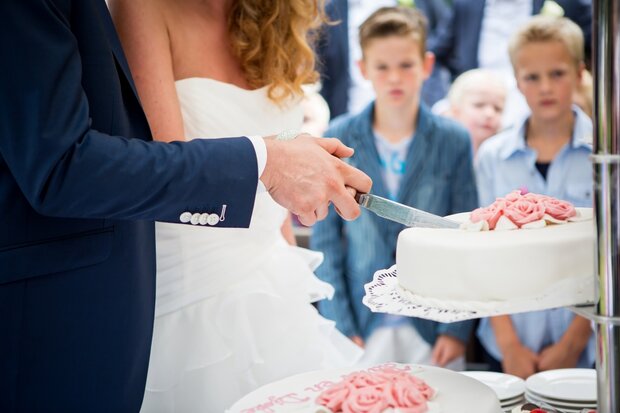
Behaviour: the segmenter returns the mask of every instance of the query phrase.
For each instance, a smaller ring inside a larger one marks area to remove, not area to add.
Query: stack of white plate
[[[541,372],[530,376],[526,381],[526,392],[525,396],[527,401],[540,405],[547,405],[565,413],[576,413],[580,412],[584,409],[596,409],[597,401],[597,387],[596,370],[592,369],[559,369]]]
[[[511,375],[502,373],[485,371],[465,371],[461,373],[477,380],[485,384],[494,390],[500,402],[501,407],[504,412],[509,412],[514,408],[525,403],[525,381],[518,377]]]

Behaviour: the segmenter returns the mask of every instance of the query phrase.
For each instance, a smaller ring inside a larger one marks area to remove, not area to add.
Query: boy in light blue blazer
[[[432,72],[434,57],[425,50],[426,34],[426,21],[418,11],[408,8],[380,8],[368,18],[360,28],[360,40],[363,56],[359,63],[362,74],[371,81],[377,99],[358,115],[340,117],[334,120],[325,135],[338,136],[356,151],[350,162],[373,178],[373,193],[440,215],[447,215],[474,209],[478,203],[472,164],[472,150],[468,133],[454,122],[434,115],[420,103],[420,93],[423,83]],[[463,368],[465,347],[471,332],[472,322],[445,324],[424,320],[373,313],[362,304],[363,286],[372,279],[374,272],[394,265],[397,237],[403,226],[383,219],[365,210],[356,222],[343,221],[332,207],[326,220],[316,225],[311,238],[311,247],[324,253],[325,261],[317,272],[318,276],[335,287],[334,300],[321,302],[318,307],[323,315],[334,320],[341,331],[366,349],[365,362],[392,361],[431,364],[459,368]]]

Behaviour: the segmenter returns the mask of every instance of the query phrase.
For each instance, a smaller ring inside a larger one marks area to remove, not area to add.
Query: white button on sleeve
[[[199,222],[200,214],[198,213],[194,213],[191,217],[190,223],[193,225],[197,225]]]
[[[202,215],[201,213],[199,220],[199,224],[205,226],[203,225],[207,225],[208,221],[209,214],[205,213],[203,213]]]
[[[215,224],[219,223],[220,219],[219,215],[215,214],[210,214],[207,219],[207,223],[212,226],[217,225]]]
[[[180,215],[179,219],[181,223],[189,223],[191,219],[192,215],[190,212],[184,212]]]

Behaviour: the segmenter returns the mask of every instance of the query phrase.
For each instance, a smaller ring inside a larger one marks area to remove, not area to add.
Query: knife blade
[[[365,193],[359,193],[354,196],[360,206],[371,211],[380,217],[397,222],[409,227],[451,228],[459,228],[460,224],[457,222],[396,202],[387,199],[376,195]]]

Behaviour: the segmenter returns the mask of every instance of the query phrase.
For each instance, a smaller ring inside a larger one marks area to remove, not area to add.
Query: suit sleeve
[[[0,97],[0,153],[7,165],[10,173],[33,208],[42,215],[77,218],[145,219],[177,222],[182,211],[203,211],[227,205],[227,220],[221,226],[247,226],[251,215],[258,177],[256,157],[251,141],[244,137],[222,140],[197,140],[186,143],[172,143],[148,142],[130,137],[111,136],[91,128],[88,101],[81,83],[81,60],[77,39],[71,29],[69,2],[47,0],[3,1],[0,6],[4,22],[0,29],[0,73],[2,77],[2,93]]]

